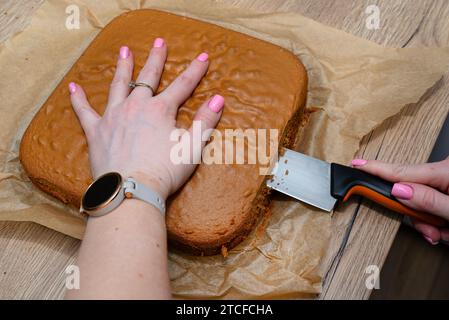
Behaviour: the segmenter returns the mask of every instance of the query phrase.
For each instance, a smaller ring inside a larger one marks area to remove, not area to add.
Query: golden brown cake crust
[[[92,180],[89,167],[86,140],[77,118],[72,109],[67,88],[69,82],[74,81],[83,86],[92,105],[101,115],[104,111],[110,83],[114,73],[118,49],[124,45],[129,46],[135,57],[135,77],[147,58],[149,48],[154,38],[163,36],[169,48],[168,58],[159,90],[160,92],[201,52],[208,52],[210,57],[209,71],[192,96],[179,110],[177,123],[179,127],[189,128],[194,113],[204,100],[217,92],[225,97],[225,110],[217,128],[222,132],[226,129],[279,129],[281,145],[292,148],[305,104],[307,89],[307,74],[301,62],[290,52],[277,46],[221,27],[163,12],[152,10],[138,10],[121,15],[112,21],[96,38],[63,79],[36,115],[23,137],[20,150],[20,160],[31,181],[41,189],[64,202],[78,207],[82,194]],[[191,179],[169,200],[166,222],[170,242],[178,247],[196,254],[217,254],[224,248],[230,248],[242,241],[269,207],[269,196],[264,184],[265,177],[259,174],[259,165],[214,165],[200,164]]]

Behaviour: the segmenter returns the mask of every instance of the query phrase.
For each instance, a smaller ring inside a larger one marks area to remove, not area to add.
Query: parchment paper
[[[82,238],[85,222],[74,215],[74,211],[39,191],[32,185],[24,173],[18,160],[18,148],[21,136],[32,118],[69,68],[76,60],[98,32],[114,17],[128,10],[143,8],[155,8],[215,23],[275,43],[292,51],[305,63],[310,79],[308,105],[310,111],[308,124],[302,131],[299,150],[325,160],[348,163],[358,147],[360,139],[385,119],[395,114],[405,105],[414,102],[443,75],[449,64],[449,48],[417,48],[397,49],[385,48],[320,24],[297,14],[286,13],[258,14],[206,1],[104,1],[48,0],[36,13],[29,27],[0,46],[0,185],[0,220],[32,221],[77,238]],[[176,252],[169,253],[172,290],[176,297],[193,298],[209,297],[218,298],[280,298],[309,297],[321,291],[320,261],[328,245],[330,230],[330,215],[281,196],[275,196],[270,219],[266,219],[247,240],[229,253],[228,257],[195,257]],[[65,26],[67,5],[79,5],[81,22],[79,30],[68,30]]]

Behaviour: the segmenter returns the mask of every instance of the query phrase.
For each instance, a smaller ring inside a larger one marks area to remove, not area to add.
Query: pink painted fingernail
[[[74,94],[75,93],[77,88],[75,83],[74,82],[70,82],[72,83],[69,83],[69,90],[71,94]]]
[[[153,47],[156,48],[161,48],[164,44],[164,39],[162,38],[157,38],[154,40]]]
[[[429,237],[423,234],[423,236],[426,240],[428,242],[433,245],[437,245],[439,243],[438,241],[434,241]]]
[[[413,191],[412,187],[409,186],[404,184],[399,183],[395,183],[393,186],[391,193],[394,196],[400,199],[409,200],[413,197]]]
[[[352,166],[358,167],[356,166],[362,166],[366,164],[367,162],[367,160],[361,159],[353,159],[351,162]]]
[[[216,95],[209,101],[208,105],[209,109],[216,113],[219,113],[222,109],[224,105],[224,97],[223,97],[220,95]]]
[[[124,46],[120,48],[120,55],[121,59],[127,59],[129,56],[129,48],[126,46]]]
[[[208,54],[204,52],[205,53],[201,53],[197,58],[197,60],[202,61],[200,62],[204,62],[207,61],[209,56],[208,55]]]

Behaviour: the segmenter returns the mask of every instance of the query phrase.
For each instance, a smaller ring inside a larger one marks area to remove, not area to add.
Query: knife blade
[[[333,210],[338,202],[345,202],[353,195],[360,195],[398,213],[406,215],[437,227],[447,226],[447,222],[442,218],[426,213],[414,210],[401,203],[391,194],[393,183],[354,168],[324,161],[288,149],[284,149],[271,172],[272,176],[266,183],[269,188],[285,194],[303,202],[329,212]]]

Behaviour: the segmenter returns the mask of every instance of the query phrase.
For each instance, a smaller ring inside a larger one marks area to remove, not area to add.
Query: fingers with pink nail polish
[[[216,95],[209,101],[208,105],[209,109],[216,113],[219,113],[222,109],[224,105],[224,97],[220,95]]]
[[[361,159],[353,159],[351,162],[351,164],[352,166],[357,167],[365,165],[367,162],[367,160]]]
[[[389,163],[377,160],[366,160],[355,158],[351,163],[357,169],[393,183],[391,195],[408,207],[419,212],[428,213],[440,217],[449,221],[449,193],[441,191],[447,189],[443,177],[447,177],[448,168],[448,164],[447,160],[433,163],[410,165]],[[435,226],[428,224],[416,222],[414,225],[416,229],[423,228],[426,232],[420,231],[435,242],[441,238],[433,233],[439,232]],[[437,224],[442,225],[442,220]]]
[[[153,47],[155,48],[159,48],[163,47],[165,42],[163,38],[157,38],[154,40]]]
[[[166,88],[159,94],[159,98],[167,102],[172,107],[173,113],[171,114],[176,114],[179,105],[185,102],[187,98],[189,98],[207,71],[209,64],[207,63],[208,57],[207,53],[199,54],[180,75]],[[204,105],[207,112],[207,102]]]
[[[120,49],[120,58],[123,59],[127,59],[129,57],[130,53],[130,51],[128,47],[126,46],[122,46]]]
[[[408,200],[412,199],[413,195],[413,188],[407,185],[400,183],[395,183],[393,186],[391,193],[394,196],[400,199],[407,200]]]
[[[70,82],[68,88],[69,86],[69,90],[71,94],[74,94],[76,92],[77,88],[76,84],[74,82]]]
[[[391,194],[402,201],[404,204],[413,209],[439,216],[449,221],[449,216],[448,212],[449,204],[449,196],[430,186],[423,184],[409,182],[395,183],[394,185]],[[432,239],[437,240],[433,236]],[[431,234],[425,233],[429,236]]]
[[[207,53],[204,52],[200,54],[197,58],[197,60],[202,61],[200,62],[205,62],[207,61],[209,57]]]

